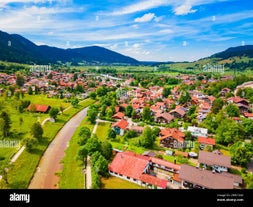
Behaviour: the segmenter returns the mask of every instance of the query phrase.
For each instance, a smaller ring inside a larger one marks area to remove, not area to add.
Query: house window
[[[129,179],[131,178],[127,176],[127,179]]]

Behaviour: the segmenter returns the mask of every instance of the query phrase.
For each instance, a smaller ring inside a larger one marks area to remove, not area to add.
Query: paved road
[[[35,174],[29,186],[29,189],[57,189],[58,185],[59,177],[55,173],[60,171],[63,168],[63,164],[59,162],[63,159],[65,154],[64,151],[67,147],[69,141],[72,137],[76,129],[80,124],[83,119],[87,114],[88,108],[85,108],[68,121],[64,126],[58,133],[54,139],[48,147],[41,159],[39,165]]]

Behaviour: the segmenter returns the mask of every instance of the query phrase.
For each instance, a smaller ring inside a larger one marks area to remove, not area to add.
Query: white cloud
[[[111,49],[114,50],[118,48],[118,44],[116,43],[108,47]]]
[[[153,13],[149,13],[145,14],[141,17],[136,18],[134,21],[139,23],[148,22],[155,18],[155,14]]]
[[[245,41],[241,41],[241,46],[245,46]]]
[[[95,21],[99,21],[99,16],[96,16],[95,19]]]
[[[118,10],[113,12],[112,15],[122,15],[129,14],[137,12],[142,11],[153,8],[156,8],[160,6],[168,5],[170,1],[168,0],[145,0],[147,1],[143,1],[133,4],[129,5]]]
[[[175,8],[174,11],[176,15],[185,15],[190,13],[194,13],[198,10],[194,9],[193,11],[192,6],[192,5],[187,2],[186,3],[180,6]]]
[[[126,46],[124,47],[128,47],[129,45],[128,41],[125,41],[124,45]]]
[[[216,21],[216,16],[212,16],[212,21]]]
[[[0,8],[12,3],[25,3],[23,4],[33,3],[37,4],[38,3],[47,3],[47,2],[51,4],[52,4],[52,2],[66,3],[69,0],[1,0],[0,4]]]
[[[187,41],[183,41],[182,46],[184,46],[184,47],[188,45]]]

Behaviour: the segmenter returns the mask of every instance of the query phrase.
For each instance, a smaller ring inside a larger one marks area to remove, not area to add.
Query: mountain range
[[[97,46],[93,46],[71,49],[63,49],[55,47],[52,47],[45,45],[38,46],[29,40],[17,34],[9,34],[0,30],[0,60],[9,62],[13,62],[29,64],[54,64],[58,62],[67,63],[65,62],[70,62],[74,65],[83,64],[119,64],[124,65],[155,64],[155,62],[141,62],[135,59],[107,49],[102,47]],[[224,51],[214,54],[207,58],[227,59],[231,57],[239,57],[246,56],[253,59],[253,45],[244,45],[246,46],[231,47]],[[172,63],[171,61],[166,63]]]
[[[0,60],[4,61],[21,63],[32,64],[43,64],[56,63],[60,61],[63,63],[70,62],[75,65],[79,63],[83,63],[85,64],[89,63],[106,64],[122,64],[135,65],[140,63],[136,59],[129,57],[107,49],[102,47],[96,46],[85,47],[72,49],[62,49],[45,45],[39,46],[18,34],[9,34],[5,32],[0,31]]]

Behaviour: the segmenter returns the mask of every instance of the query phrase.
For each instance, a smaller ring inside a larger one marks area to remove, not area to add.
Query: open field
[[[143,187],[133,183],[127,181],[113,176],[108,177],[110,178],[102,178],[101,181],[101,186],[102,184],[101,188],[104,189],[147,189]]]
[[[55,123],[47,122],[43,128],[44,132],[43,136],[43,140],[38,144],[37,144],[36,148],[31,151],[30,153],[25,150],[17,160],[16,162],[12,164],[13,165],[8,168],[10,168],[8,174],[9,187],[11,188],[22,189],[27,188],[32,177],[35,171],[40,159],[48,145],[53,139],[62,126],[75,114],[82,109],[94,102],[94,101],[88,99],[83,102],[76,108],[71,108],[68,110],[63,113],[65,114],[60,115],[57,117],[57,121]]]
[[[99,122],[97,127],[96,134],[99,140],[101,141],[105,141],[107,137],[107,133],[110,127],[110,123],[100,122]]]

